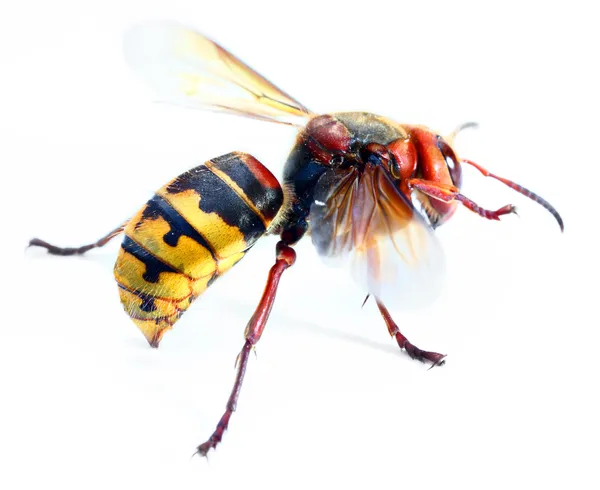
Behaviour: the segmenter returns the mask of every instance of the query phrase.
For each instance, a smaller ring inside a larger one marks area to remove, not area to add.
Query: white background
[[[41,0],[3,3],[0,13],[0,157],[2,193],[2,340],[0,344],[0,486],[7,489],[62,488],[66,489],[317,488],[599,488],[598,328],[599,265],[597,235],[599,165],[598,24],[590,2],[344,2],[257,2]],[[366,110],[447,132],[463,121],[478,120],[481,130],[465,132],[457,141],[457,152],[538,192],[558,208],[566,223],[564,236],[543,208],[467,168],[463,193],[490,209],[514,202],[521,214],[490,223],[463,209],[438,234],[448,257],[448,287],[433,307],[421,312],[393,312],[403,331],[417,346],[450,354],[446,366],[430,370],[398,351],[372,301],[360,310],[363,294],[335,270],[322,267],[308,240],[298,246],[298,264],[284,275],[273,315],[249,367],[240,402],[222,445],[205,460],[190,455],[210,434],[222,412],[234,378],[233,361],[243,342],[243,329],[261,293],[273,257],[274,237],[259,243],[247,258],[203,296],[153,351],[121,309],[111,271],[119,243],[78,258],[56,258],[24,247],[34,235],[65,246],[92,242],[127,218],[169,179],[207,159],[234,150],[249,151],[278,173],[295,135],[291,128],[152,104],[152,96],[130,75],[121,55],[121,34],[132,22],[157,18],[183,21],[208,34],[316,112]]]

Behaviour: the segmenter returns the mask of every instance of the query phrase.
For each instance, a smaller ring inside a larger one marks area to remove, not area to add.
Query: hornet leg
[[[94,248],[102,247],[112,239],[123,232],[127,222],[126,222],[94,243],[85,245],[78,247],[57,247],[37,238],[31,239],[28,246],[39,246],[47,249],[48,253],[55,255],[67,256],[70,255],[80,255]]]
[[[516,207],[512,205],[507,205],[495,211],[492,211],[482,208],[474,202],[463,195],[459,193],[459,189],[452,185],[447,185],[416,178],[407,180],[410,188],[418,190],[435,199],[445,202],[450,202],[454,200],[461,202],[466,207],[472,211],[485,218],[492,220],[499,220],[501,215],[512,214],[516,214]]]
[[[255,345],[259,340],[265,327],[274,302],[279,281],[283,272],[295,262],[296,256],[295,251],[282,240],[277,245],[277,260],[270,270],[266,286],[258,306],[247,325],[245,332],[245,343],[237,358],[237,372],[233,388],[227,403],[225,412],[218,423],[216,429],[207,441],[198,446],[197,451],[201,456],[206,456],[209,450],[217,447],[228,427],[230,417],[236,409],[238,399],[244,378],[250,353]]]
[[[391,336],[395,337],[400,348],[405,350],[412,359],[416,359],[422,362],[429,361],[432,363],[432,367],[438,365],[443,365],[446,355],[422,350],[411,343],[409,341],[400,331],[397,325],[391,317],[390,313],[381,302],[377,301],[377,305],[384,320]]]

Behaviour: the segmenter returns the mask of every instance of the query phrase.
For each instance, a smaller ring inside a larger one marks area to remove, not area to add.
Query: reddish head
[[[462,170],[460,162],[451,146],[438,134],[423,126],[405,126],[409,134],[410,139],[414,145],[418,154],[418,167],[414,176],[444,186],[453,186],[460,190],[462,183]],[[458,205],[457,201],[446,202],[426,196],[418,191],[417,196],[433,226],[437,227],[447,221],[454,213]]]

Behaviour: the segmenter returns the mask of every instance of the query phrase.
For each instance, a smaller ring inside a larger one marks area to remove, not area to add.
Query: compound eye
[[[457,158],[453,150],[442,138],[438,136],[437,146],[441,153],[445,161],[450,175],[453,183],[456,187],[460,188],[462,183],[462,169],[460,163]]]

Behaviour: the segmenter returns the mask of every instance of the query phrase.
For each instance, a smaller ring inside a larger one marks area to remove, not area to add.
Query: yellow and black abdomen
[[[133,217],[124,230],[125,235],[114,270],[124,308],[152,346],[157,347],[165,331],[170,329],[192,302],[209,287],[216,278],[224,273],[240,260],[257,239],[264,235],[282,207],[284,196],[280,184],[270,171],[250,155],[236,152],[213,159],[181,175],[160,189],[150,201]]]

